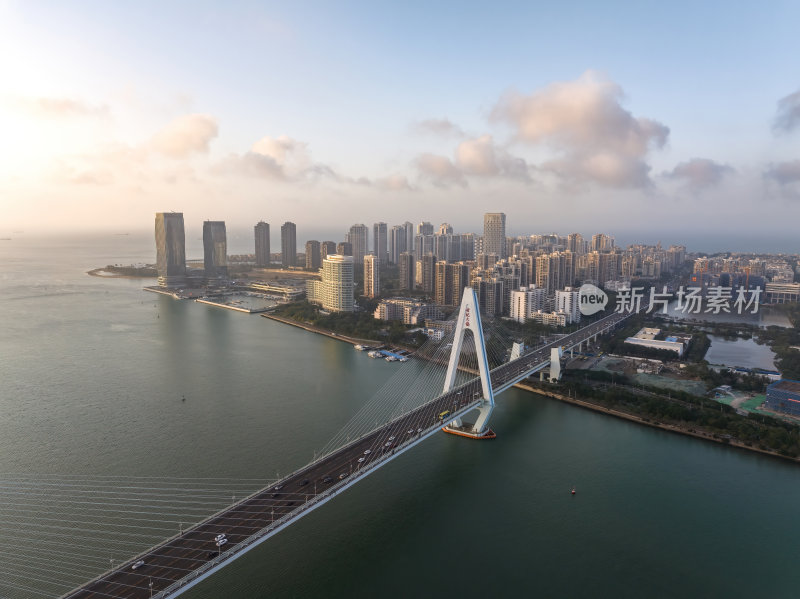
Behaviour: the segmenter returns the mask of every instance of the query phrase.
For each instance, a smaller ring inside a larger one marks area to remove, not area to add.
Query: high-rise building
[[[425,221],[417,224],[417,235],[427,236],[429,235],[433,235],[434,231],[434,226],[429,222]]]
[[[483,254],[497,254],[501,260],[507,257],[506,246],[506,215],[503,213],[485,213],[484,218]]]
[[[336,250],[336,254],[340,255],[349,256],[353,256],[353,249],[352,245],[349,241],[345,241],[337,244]]]
[[[181,287],[185,285],[186,278],[185,237],[183,213],[155,213],[155,234],[157,261],[158,284],[163,287]]]
[[[433,254],[429,253],[421,257],[421,287],[424,292],[434,294],[435,290],[435,268],[436,258]]]
[[[414,252],[418,261],[423,256],[429,253],[435,254],[435,237],[432,235],[416,235],[414,241]]]
[[[284,268],[297,266],[296,224],[288,221],[281,226],[281,246],[282,250],[281,255],[282,265]]]
[[[546,295],[546,290],[536,287],[536,285],[531,285],[527,286],[522,286],[517,290],[513,290],[510,294],[509,316],[518,322],[523,323],[534,313],[545,309]]]
[[[380,262],[377,256],[373,254],[369,254],[364,257],[364,295],[370,298],[374,298],[380,295]]]
[[[406,230],[403,225],[396,225],[390,230],[389,241],[389,262],[393,264],[399,264],[399,255],[407,250],[407,241]]]
[[[600,233],[592,236],[591,251],[608,252],[614,248],[615,241],[615,237]]]
[[[502,314],[503,308],[503,282],[495,278],[486,278],[479,276],[473,279],[472,286],[477,295],[481,312],[489,316],[498,316]]]
[[[320,266],[323,260],[329,255],[336,254],[337,252],[337,247],[335,242],[331,241],[322,241],[320,249]]]
[[[321,267],[320,249],[321,245],[319,241],[315,240],[310,240],[306,242],[305,249],[305,268],[308,270],[319,270]]]
[[[443,261],[438,261],[435,266],[436,281],[435,288],[435,303],[440,305],[455,306],[460,304],[463,289],[469,285],[470,273],[469,265],[463,264],[454,264]]]
[[[374,252],[378,259],[381,265],[385,265],[389,262],[388,249],[388,230],[386,222],[379,222],[374,224],[373,229],[373,236]]]
[[[476,250],[475,235],[472,233],[460,234],[460,260],[467,261],[475,260]]]
[[[578,233],[572,233],[567,236],[567,247],[566,249],[577,255],[582,255],[584,252],[584,241],[582,235]]]
[[[227,256],[226,227],[224,221],[205,221],[203,227],[204,266],[205,276],[206,279],[224,279],[228,277]]]
[[[434,234],[434,245],[433,252],[439,259],[448,262],[452,261],[449,255],[449,251],[452,238],[452,235],[446,234]]]
[[[415,232],[413,223],[407,221],[402,225],[405,229],[406,233],[406,252],[414,252],[414,240]]]
[[[555,311],[562,312],[566,315],[566,319],[567,323],[575,323],[580,321],[580,316],[579,291],[567,285],[563,290],[557,290],[555,293]]]
[[[399,261],[399,280],[400,289],[409,290],[413,290],[415,287],[415,271],[416,261],[413,253],[409,252],[404,252],[400,254]]]
[[[453,233],[453,227],[448,223],[443,223],[439,226],[438,233],[440,235],[452,235]]]
[[[357,266],[361,266],[368,249],[368,228],[362,224],[355,224],[350,229],[346,236],[346,241],[351,243],[354,262]]]
[[[255,258],[257,267],[269,267],[271,263],[270,228],[268,223],[261,221],[254,227],[255,237]]]
[[[352,312],[354,308],[354,261],[352,256],[330,255],[323,261],[322,274],[322,309],[333,312]]]

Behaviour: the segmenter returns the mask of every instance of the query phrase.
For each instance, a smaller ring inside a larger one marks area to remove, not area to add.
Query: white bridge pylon
[[[446,393],[452,390],[454,386],[465,333],[471,331],[474,339],[482,388],[482,394],[481,403],[477,406],[478,414],[477,419],[471,430],[464,430],[460,419],[453,420],[444,428],[445,432],[473,438],[494,438],[494,433],[486,427],[495,404],[488,361],[476,292],[472,287],[466,287],[463,294],[455,331],[443,392]]]

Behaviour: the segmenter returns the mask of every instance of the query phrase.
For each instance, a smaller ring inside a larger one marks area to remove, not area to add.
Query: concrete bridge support
[[[488,422],[495,404],[491,381],[490,372],[481,322],[479,305],[476,293],[470,286],[464,289],[443,390],[444,394],[451,391],[454,386],[465,333],[469,330],[473,336],[477,354],[482,394],[481,402],[477,408],[478,416],[471,430],[466,431],[460,419],[454,420],[442,429],[446,432],[467,437],[479,439],[495,438],[495,433],[488,428]],[[515,347],[516,352],[521,352],[521,347]]]

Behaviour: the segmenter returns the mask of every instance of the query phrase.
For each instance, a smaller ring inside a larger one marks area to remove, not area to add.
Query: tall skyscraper
[[[364,294],[366,297],[373,298],[380,295],[380,262],[377,256],[373,254],[369,254],[364,257]]]
[[[349,256],[353,256],[353,250],[352,245],[349,241],[345,241],[337,244],[336,250],[336,254],[340,255]]]
[[[228,277],[227,258],[226,228],[224,221],[205,221],[203,227],[204,264],[205,276],[206,279],[224,279]]]
[[[476,254],[475,247],[475,235],[472,233],[468,233],[464,234],[461,234],[460,239],[461,245],[460,256],[460,260],[470,261],[475,259]]]
[[[400,282],[399,280],[400,289],[411,290],[415,289],[415,269],[416,263],[414,255],[412,252],[404,252],[400,254],[399,260]]]
[[[389,241],[389,262],[393,264],[399,264],[399,255],[407,250],[407,244],[406,230],[403,225],[396,225],[390,230]]]
[[[310,240],[306,242],[305,249],[305,268],[308,270],[319,270],[321,267],[320,249],[321,245],[319,241],[315,240]]]
[[[281,255],[282,265],[284,268],[296,266],[297,262],[296,224],[288,221],[281,226],[281,246],[282,250]]]
[[[440,235],[452,235],[453,233],[453,227],[448,223],[443,223],[439,226],[438,233]]]
[[[582,235],[578,233],[573,233],[568,235],[567,240],[567,249],[573,253],[577,255],[582,255],[584,252],[584,241]]]
[[[155,236],[157,256],[157,262],[158,284],[163,287],[181,287],[185,285],[186,278],[185,237],[183,213],[155,213]]]
[[[406,252],[414,252],[414,238],[415,234],[414,227],[413,223],[407,221],[401,226],[405,226],[406,236]]]
[[[434,231],[434,226],[429,222],[425,221],[420,223],[417,227],[417,235],[421,235],[424,236],[429,235],[433,235]]]
[[[567,323],[572,323],[580,321],[579,291],[567,285],[563,290],[557,290],[555,293],[555,311],[564,312],[567,317]]]
[[[270,267],[271,261],[270,228],[268,223],[261,221],[254,227],[255,237],[255,258],[257,267]]]
[[[422,290],[427,293],[434,294],[435,290],[435,271],[436,257],[431,253],[430,253],[423,256],[421,260],[422,276]]]
[[[592,236],[591,249],[592,251],[607,252],[611,251],[614,247],[615,243],[614,237],[603,233],[599,233]]]
[[[373,231],[373,236],[374,252],[382,266],[388,264],[388,230],[386,222],[379,222],[374,224]]]
[[[347,235],[346,241],[351,242],[354,261],[356,265],[361,266],[368,249],[368,228],[362,224],[355,224],[350,229]]]
[[[435,266],[436,281],[435,288],[435,303],[440,305],[455,306],[460,304],[463,289],[469,285],[469,278],[470,270],[468,266],[464,264],[451,264],[444,261],[438,261]]]
[[[337,253],[336,243],[332,241],[322,241],[320,248],[320,265],[328,255],[332,255]]]
[[[485,213],[484,218],[483,254],[497,254],[501,260],[507,257],[506,246],[506,215],[503,213]]]

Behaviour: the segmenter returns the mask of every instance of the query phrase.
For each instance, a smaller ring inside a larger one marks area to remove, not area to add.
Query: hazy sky
[[[0,1],[0,233],[74,228],[125,231],[152,229],[154,211],[183,211],[188,229],[200,231],[202,219],[223,219],[232,227],[249,227],[262,218],[277,228],[286,219],[298,223],[298,241],[305,241],[304,230],[343,232],[353,222],[449,221],[459,230],[480,231],[483,211],[506,211],[511,232],[684,231],[688,234],[796,234],[800,213],[800,2],[570,2],[99,2]]]

